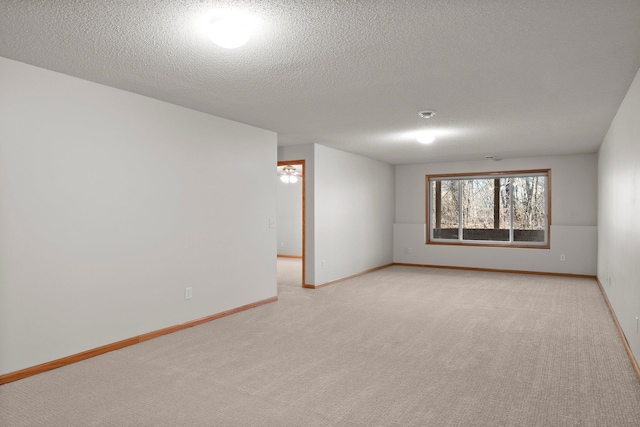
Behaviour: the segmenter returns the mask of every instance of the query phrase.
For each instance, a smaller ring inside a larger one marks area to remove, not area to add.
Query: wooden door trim
[[[298,166],[302,166],[302,236],[302,284],[303,288],[305,284],[306,270],[306,200],[306,164],[305,160],[290,160],[288,161],[278,161],[277,166],[283,166],[287,165]]]

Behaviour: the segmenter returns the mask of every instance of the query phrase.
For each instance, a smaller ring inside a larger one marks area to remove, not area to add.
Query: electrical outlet
[[[560,261],[564,262],[566,259],[565,254],[561,254],[560,257]]]
[[[410,247],[406,249],[406,251],[408,254],[412,254],[412,247],[411,249]]]
[[[276,228],[276,219],[274,218],[269,218],[269,228]]]
[[[322,269],[325,269],[326,265],[326,261],[324,260],[322,260],[321,265],[322,265]]]
[[[281,242],[280,245],[281,248],[284,248],[285,244],[284,242]]]
[[[184,291],[184,299],[186,300],[190,300],[192,297],[192,287],[186,287]]]

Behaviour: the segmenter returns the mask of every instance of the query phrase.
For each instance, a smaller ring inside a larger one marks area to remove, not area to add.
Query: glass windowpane
[[[501,213],[500,180],[492,179],[470,179],[461,181],[462,189],[463,219],[463,240],[469,240],[492,241],[509,241],[509,227],[504,228],[500,225]]]
[[[432,235],[434,239],[458,239],[459,219],[459,211],[458,182],[454,180],[445,180],[441,181],[436,181],[431,183],[431,221],[433,234]]]
[[[516,172],[476,177],[471,175],[466,177],[457,176],[451,179],[429,179],[429,196],[430,208],[429,215],[430,237],[435,240],[453,240],[475,242],[491,242],[543,244],[547,242],[548,230],[548,202],[547,197],[548,173],[529,175]]]
[[[514,208],[513,212],[514,224],[514,241],[523,242],[545,242],[546,219],[545,192],[546,185],[544,176],[532,176],[530,177],[517,177],[513,178],[513,200]]]

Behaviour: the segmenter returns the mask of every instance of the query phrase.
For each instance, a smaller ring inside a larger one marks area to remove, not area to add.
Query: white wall
[[[550,272],[596,275],[597,231],[596,223],[597,201],[597,158],[595,154],[554,157],[509,159],[497,161],[461,162],[396,166],[396,223],[394,227],[394,262],[405,263]],[[550,232],[550,249],[538,249],[436,245],[425,245],[426,234],[425,217],[426,201],[425,174],[463,173],[540,169],[551,169],[552,224]],[[566,261],[560,262],[560,254],[565,254]]]
[[[276,161],[276,137],[274,133],[6,59],[0,58],[0,255],[0,375],[277,295],[276,272],[275,228],[269,228],[269,219],[276,217],[276,188],[273,178]],[[193,287],[193,299],[185,302],[183,295],[185,286]]]
[[[284,183],[276,175],[277,197],[277,251],[278,255],[296,256],[302,256],[302,194],[303,178],[299,179],[296,183]]]
[[[314,284],[321,284],[393,262],[394,180],[394,167],[385,163],[315,144],[315,278]]]
[[[598,222],[598,277],[604,288],[637,361],[640,362],[640,333],[637,319],[640,318],[640,71],[631,86],[614,119],[599,151],[598,162],[599,181]]]
[[[278,161],[305,160],[306,219],[305,284],[318,285],[393,262],[393,223],[395,199],[394,194],[394,167],[378,161],[315,144],[278,147]]]

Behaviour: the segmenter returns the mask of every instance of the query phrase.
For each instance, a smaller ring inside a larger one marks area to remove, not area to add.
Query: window
[[[427,176],[427,222],[428,226],[427,243],[455,244],[498,245],[525,247],[549,248],[550,200],[549,190],[550,170],[498,172],[478,174],[459,174]]]

